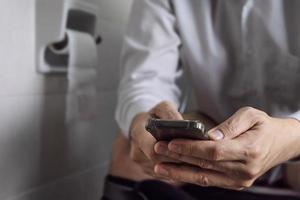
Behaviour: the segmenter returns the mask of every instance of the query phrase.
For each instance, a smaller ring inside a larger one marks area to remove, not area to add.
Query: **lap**
[[[118,177],[108,176],[106,179],[104,193],[102,199],[103,200],[155,200],[159,199],[164,200],[164,199],[185,200],[240,200],[240,199],[247,200],[287,200],[285,199],[294,200],[299,200],[299,198],[295,198],[283,196],[279,196],[258,194],[242,191],[237,191],[218,188],[208,187],[202,187],[195,185],[189,184],[179,187],[177,187],[161,181],[155,180],[134,181]]]

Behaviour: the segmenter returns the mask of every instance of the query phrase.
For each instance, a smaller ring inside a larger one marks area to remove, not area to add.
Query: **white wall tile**
[[[45,76],[36,73],[32,73],[27,75],[21,74],[16,74],[14,75],[10,74],[6,75],[2,75],[0,79],[0,97],[15,96],[23,96],[38,95],[61,94],[65,94],[67,91],[67,80],[65,76],[57,76],[59,75],[52,76]]]
[[[116,102],[116,92],[119,74],[119,57],[122,40],[131,0],[122,1],[116,0],[87,0],[99,3],[100,7],[99,32],[104,41],[99,45],[99,57],[100,61],[98,79],[96,83],[98,90],[97,104],[98,114],[96,119],[83,124],[77,124],[68,129],[65,123],[65,95],[67,91],[67,82],[66,77],[57,75],[51,76],[45,76],[36,73],[36,67],[34,63],[34,0],[21,1],[17,0],[2,1],[2,11],[0,15],[0,27],[6,27],[5,31],[0,31],[0,109],[1,113],[0,120],[0,199],[6,200],[10,199],[22,200],[59,199],[98,199],[102,191],[101,182],[106,173],[111,151],[111,143],[117,130],[117,126],[114,120],[114,110]]]
[[[99,3],[99,16],[110,21],[115,22],[122,24],[124,24],[128,21],[127,20],[130,10],[132,2],[132,0],[100,0]]]
[[[99,93],[98,102],[99,114],[97,119],[85,123],[88,128],[80,129],[81,124],[74,126],[76,131],[67,132],[64,121],[65,99],[64,95],[37,96],[17,97],[11,97],[0,99],[0,109],[2,113],[0,120],[1,133],[0,136],[0,199],[4,199],[12,195],[43,185],[67,175],[84,170],[108,161],[110,157],[111,148],[111,142],[117,129],[113,118],[113,112],[115,104],[115,92]],[[56,112],[60,110],[64,112]]]
[[[45,185],[33,188],[32,189],[11,197],[4,200],[31,200],[35,199],[40,200],[86,200],[99,200],[102,194],[103,182],[104,178],[105,178],[108,166],[108,163],[104,163],[86,170],[79,173],[72,174],[68,176],[62,178],[49,183]]]
[[[0,26],[1,26],[0,39],[0,53],[1,63],[0,67],[1,71],[0,80],[3,75],[9,75],[20,74],[24,75],[33,73],[35,69],[33,64],[34,62],[34,20],[34,0],[19,1],[17,0],[9,0],[5,1],[1,1]]]

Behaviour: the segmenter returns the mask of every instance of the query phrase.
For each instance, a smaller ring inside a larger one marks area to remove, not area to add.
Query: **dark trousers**
[[[210,187],[205,187],[205,188],[191,184],[187,184],[181,187],[175,187],[167,183],[155,180],[150,180],[141,182],[137,182],[126,179],[110,176],[106,177],[105,185],[102,200],[165,200],[208,200],[300,200],[300,198],[294,197],[281,196],[277,196],[261,194],[255,194],[250,192],[229,190],[225,189]]]

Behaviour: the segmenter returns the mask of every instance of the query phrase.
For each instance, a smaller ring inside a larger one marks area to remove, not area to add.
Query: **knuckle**
[[[149,151],[151,152],[147,153],[147,156],[149,160],[156,160],[156,156],[157,157],[155,152],[153,151]]]
[[[156,106],[150,110],[150,114],[152,114],[156,115],[159,111],[159,105]]]
[[[247,106],[240,109],[241,112],[249,113],[253,113],[257,111],[256,109],[250,106]]]
[[[233,177],[237,177],[242,178],[240,177],[245,177],[243,170],[230,170],[229,172]]]
[[[212,167],[209,161],[203,160],[199,160],[201,159],[197,160],[197,166],[204,169],[211,169]]]
[[[240,186],[233,188],[233,190],[240,191],[244,190],[246,188],[244,187],[238,187]]]
[[[184,160],[184,156],[182,154],[174,153],[171,152],[169,155],[171,158],[178,160]]]
[[[261,111],[261,115],[262,119],[268,119],[270,116],[265,112]]]
[[[209,181],[207,177],[201,174],[196,174],[195,176],[195,180],[196,184],[200,185],[201,186],[205,187],[209,186]]]
[[[195,154],[197,150],[197,149],[196,145],[190,144],[188,145],[182,149],[183,152],[181,153],[184,153],[188,155],[195,155]]]
[[[253,145],[255,146],[250,147],[250,150],[248,150],[248,158],[252,159],[256,159],[259,158],[259,157],[261,153],[261,147],[257,145]]]
[[[249,119],[251,119],[255,121],[260,121],[264,120],[268,117],[267,113],[264,112],[260,110],[256,109],[252,107],[245,107],[241,109],[243,110],[243,112],[247,115]]]
[[[255,181],[249,180],[251,181],[247,180],[245,181],[241,181],[238,186],[240,188],[244,188],[242,189],[247,188],[248,188],[252,186],[254,182]]]
[[[245,173],[245,178],[248,180],[252,180],[257,178],[255,177],[258,177],[260,170],[256,167],[252,167],[248,169],[246,171],[245,169],[244,175]]]
[[[259,114],[258,110],[255,109],[250,107],[251,108],[247,108],[245,111],[245,114],[249,117],[247,118],[253,119],[257,119],[257,118]]]
[[[260,175],[261,171],[261,169],[258,165],[254,166],[255,165],[248,164],[248,166],[246,166],[236,171],[238,171],[240,172],[237,174],[238,173],[234,174],[239,176],[235,176],[239,179],[243,181],[253,181],[257,179]]]
[[[172,177],[170,178],[176,181],[180,181],[181,177],[182,176],[178,173],[176,173],[171,169],[169,169],[169,177]]]
[[[169,105],[169,102],[164,100],[165,101],[163,101],[159,104],[164,106],[166,105]]]
[[[157,105],[152,108],[152,112],[156,113],[160,111],[162,109],[167,105],[167,102],[165,101],[163,101],[157,104]]]
[[[162,102],[158,104],[157,108],[166,108],[170,107],[170,103],[167,101],[162,101]]]
[[[174,114],[171,109],[167,108],[165,111],[165,115],[167,117],[165,118],[172,119],[174,118]]]
[[[228,119],[226,122],[224,127],[223,128],[223,132],[224,132],[230,135],[230,134],[234,134],[237,130],[237,124],[236,124],[234,119]]]
[[[262,113],[264,112],[258,112],[256,113],[251,113],[249,117],[249,118],[253,120],[254,123],[258,122],[263,121],[266,119],[266,115],[264,114]]]
[[[217,146],[213,148],[212,147],[211,159],[214,161],[220,161],[222,159],[223,151],[223,147],[221,146]]]
[[[247,170],[248,172],[249,177],[248,175],[248,177],[250,180],[254,180],[258,177],[260,176],[261,170],[260,166],[258,165],[253,165],[252,167]]]
[[[160,117],[160,118],[173,119],[175,115],[176,110],[175,105],[174,106],[171,102],[165,101],[163,101],[158,104],[158,105],[154,107],[152,112]]]

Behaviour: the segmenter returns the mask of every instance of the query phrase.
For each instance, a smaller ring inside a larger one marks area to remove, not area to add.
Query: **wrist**
[[[150,116],[149,113],[145,112],[141,112],[141,113],[136,114],[133,118],[131,122],[131,124],[129,130],[129,138],[130,142],[133,136],[134,137],[136,136],[134,135],[136,131],[135,130],[137,125],[140,125],[141,123],[145,123]]]
[[[294,118],[290,118],[288,119],[290,122],[290,127],[292,128],[291,131],[292,136],[290,137],[292,137],[294,141],[295,153],[291,160],[292,161],[300,161],[300,145],[299,147],[300,141],[300,121]]]

